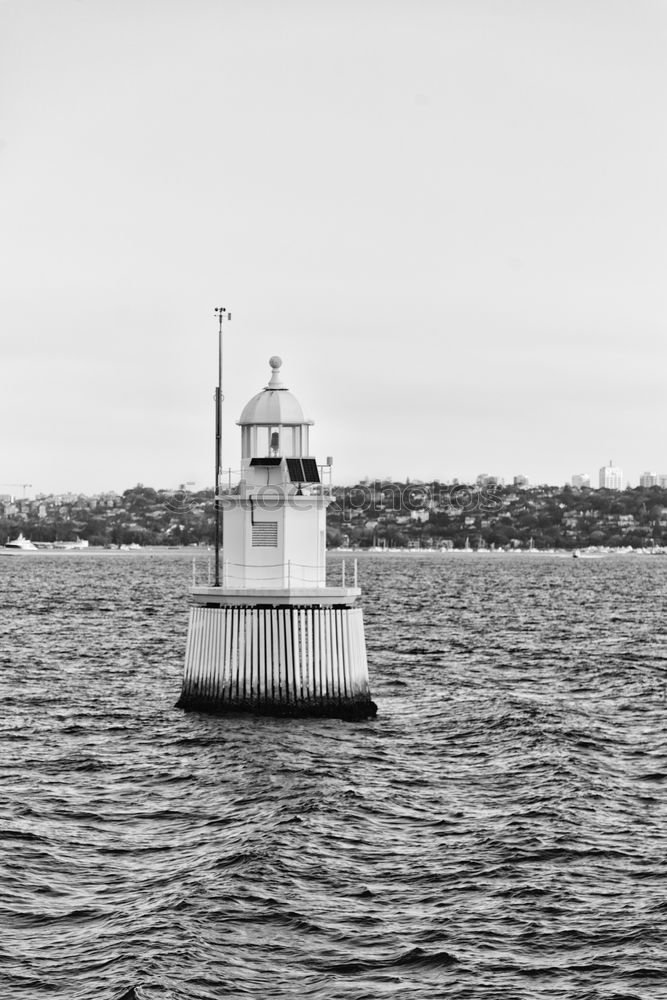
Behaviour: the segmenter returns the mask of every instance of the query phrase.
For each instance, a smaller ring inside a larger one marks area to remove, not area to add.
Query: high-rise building
[[[623,471],[619,467],[615,467],[610,459],[609,465],[601,467],[599,474],[599,488],[603,489],[617,490],[619,491],[623,489]]]
[[[643,473],[640,477],[640,486],[643,488],[649,488],[658,485],[659,478],[657,473],[648,471]]]
[[[589,474],[579,473],[581,474],[574,474],[571,479],[571,483],[572,487],[578,489],[585,488],[589,488],[591,483]]]
[[[520,488],[526,488],[529,484],[528,478],[524,474],[520,474],[513,477],[513,486]]]

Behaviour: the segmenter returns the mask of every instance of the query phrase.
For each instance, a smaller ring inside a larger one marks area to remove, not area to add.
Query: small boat
[[[75,541],[59,541],[51,543],[48,547],[56,551],[75,551],[88,548],[89,544],[88,540],[83,540],[78,537]]]
[[[0,548],[0,554],[5,555],[17,555],[38,552],[38,548],[33,542],[26,538],[20,533],[17,538],[11,541],[7,542],[4,546]]]

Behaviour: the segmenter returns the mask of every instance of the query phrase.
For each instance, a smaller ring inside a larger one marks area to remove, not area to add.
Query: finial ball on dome
[[[270,367],[274,370],[278,370],[282,365],[282,359],[278,356],[272,356],[269,360]]]

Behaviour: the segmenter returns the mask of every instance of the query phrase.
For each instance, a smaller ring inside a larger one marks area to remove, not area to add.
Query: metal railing
[[[226,589],[247,589],[256,584],[260,589],[265,586],[278,589],[305,586],[315,587],[338,586],[346,587],[348,578],[346,563],[344,559],[339,563],[340,573],[327,573],[332,567],[302,564],[289,560],[284,564],[270,564],[261,566],[233,563],[223,558],[221,562],[221,586]],[[213,558],[209,555],[207,562],[192,560],[192,586],[213,586],[214,572]],[[358,561],[355,557],[352,561],[352,586],[358,587]],[[339,578],[331,580],[331,575]]]
[[[225,496],[238,495],[241,482],[245,481],[243,470],[230,468],[221,470],[219,496]],[[317,465],[321,480],[320,483],[305,483],[300,485],[305,495],[318,495],[333,496],[333,485],[330,472],[327,480],[325,483],[325,471],[330,468],[325,465]],[[269,484],[269,488],[275,488],[275,485],[298,487],[297,483]],[[258,489],[254,485],[253,490]]]

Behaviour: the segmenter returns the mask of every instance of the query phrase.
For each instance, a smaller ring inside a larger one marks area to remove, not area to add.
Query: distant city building
[[[524,474],[520,474],[513,477],[513,485],[520,488],[529,486],[529,482],[528,479]]]
[[[623,489],[623,471],[619,467],[615,467],[610,459],[609,465],[602,467],[599,472],[599,488],[604,489],[617,490],[619,491]]]
[[[485,486],[498,485],[500,481],[499,477],[490,475],[486,473],[480,473],[476,478],[476,485],[481,487]]]
[[[667,489],[667,474],[660,474],[658,477],[658,484],[662,489]]]
[[[580,474],[574,474],[571,479],[571,484],[573,488],[580,489],[585,488],[589,488],[591,484],[590,476],[581,472]]]
[[[648,488],[659,485],[659,478],[658,473],[646,471],[640,477],[640,486],[643,488]]]

